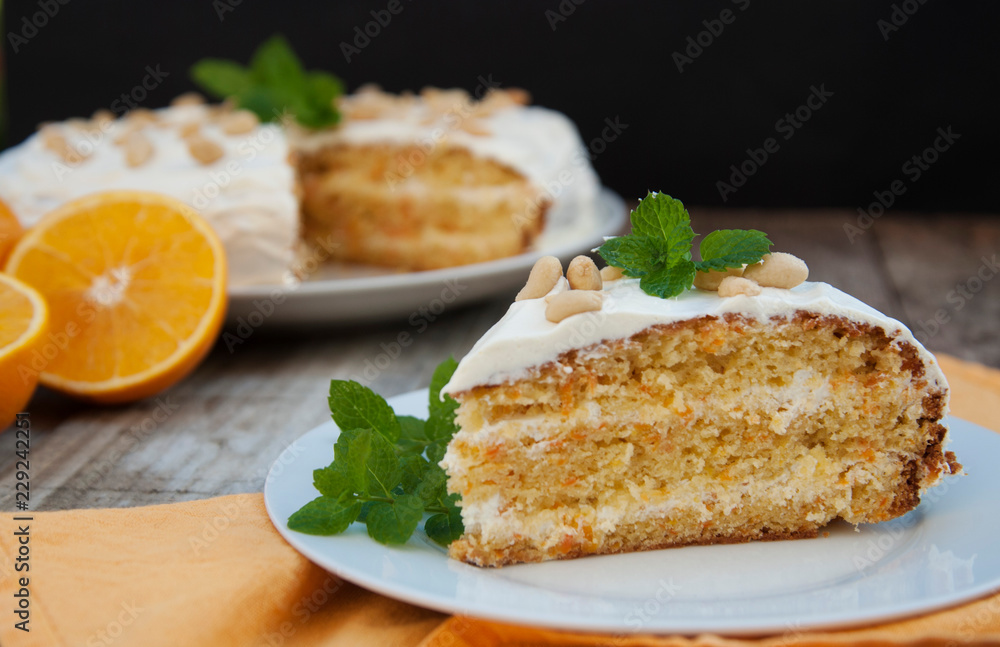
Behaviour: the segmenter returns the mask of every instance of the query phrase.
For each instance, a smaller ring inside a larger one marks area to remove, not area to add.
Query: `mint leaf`
[[[452,506],[447,513],[441,513],[433,515],[425,522],[424,530],[428,537],[437,543],[443,546],[447,546],[453,541],[461,537],[464,532],[464,527],[461,516],[461,510],[456,506]]]
[[[302,533],[316,535],[330,535],[342,533],[358,516],[361,510],[361,504],[351,497],[336,498],[325,496],[321,496],[311,501],[290,516],[288,523],[288,528]]]
[[[360,512],[356,520],[363,523],[367,521],[367,516],[371,509],[378,501],[367,501],[362,503]]]
[[[244,67],[232,61],[208,58],[203,59],[192,66],[190,73],[193,80],[211,95],[220,98],[237,95],[245,91],[253,82],[250,74]]]
[[[250,72],[255,80],[264,85],[276,88],[284,88],[293,93],[306,85],[305,73],[300,61],[285,38],[281,34],[276,34],[260,45],[255,51],[250,62]]]
[[[366,466],[369,483],[369,493],[374,494],[378,493],[388,497],[391,492],[401,481],[402,473],[399,462],[392,445],[381,436],[373,433],[370,453],[366,462]]]
[[[597,251],[608,264],[622,269],[625,275],[634,278],[638,278],[644,275],[660,258],[660,251],[655,240],[649,237],[635,234],[608,239]]]
[[[432,444],[447,445],[451,438],[457,430],[457,426],[454,421],[454,412],[449,414],[432,415],[426,423],[425,427],[426,433]]]
[[[666,194],[650,192],[630,214],[632,232],[625,236],[609,239],[597,251],[609,265],[620,268],[627,277],[640,278],[640,288],[648,294],[664,298],[673,297],[690,288],[698,271],[720,270],[757,262],[768,252],[772,243],[763,232],[752,230],[719,230],[707,235],[700,245],[701,261],[692,261],[691,246],[696,235],[690,224],[690,217],[682,202]]]
[[[446,444],[440,444],[436,443],[428,447],[426,454],[429,461],[433,464],[438,464],[443,459],[446,452],[447,446]]]
[[[400,435],[400,424],[393,411],[382,396],[375,393],[370,389],[354,381],[331,380],[329,403],[333,419],[342,430],[355,429],[372,429],[380,434],[391,443],[395,443]]]
[[[344,93],[345,89],[343,82],[337,77],[331,74],[323,72],[312,71],[307,74],[306,80],[313,103],[317,105],[328,105],[332,107],[336,98]]]
[[[396,442],[396,450],[400,455],[417,454],[422,454],[431,441],[427,436],[425,432],[425,421],[412,416],[397,416],[400,426],[401,431],[399,439]]]
[[[342,430],[334,446],[334,460],[330,465],[313,471],[314,486],[322,496],[304,506],[289,518],[289,528],[312,534],[335,534],[343,531],[354,521],[365,523],[371,536],[382,543],[399,544],[406,542],[426,512],[431,513],[426,528],[429,536],[440,543],[449,542],[463,534],[458,493],[448,494],[446,471],[438,465],[457,427],[455,419],[458,402],[439,393],[450,379],[457,365],[452,358],[437,367],[431,386],[430,418],[426,421],[410,416],[397,416],[382,398],[358,383],[346,381],[331,381],[330,412]],[[387,438],[394,430],[397,437],[394,443]]]
[[[437,463],[429,465],[423,476],[422,480],[412,493],[420,498],[425,506],[430,506],[440,502],[447,498],[448,494],[447,489],[447,476],[444,470]]]
[[[667,239],[677,227],[686,225],[690,230],[690,217],[682,202],[666,194],[649,192],[630,215],[632,227],[632,233],[641,236],[647,236],[656,240]]]
[[[400,484],[404,493],[412,494],[419,488],[430,465],[426,459],[419,455],[410,454],[404,456],[400,459],[401,475],[401,480]]]
[[[672,264],[680,260],[691,260],[691,251],[692,242],[696,235],[691,227],[689,223],[683,223],[676,226],[668,232],[666,232],[662,243],[660,249],[665,252],[665,260],[667,264]]]
[[[454,411],[458,408],[458,403],[454,399],[447,395],[441,398],[441,390],[450,380],[457,368],[457,361],[450,357],[437,366],[432,377],[429,389],[429,410],[432,417],[437,413],[446,415]]]
[[[664,298],[674,297],[691,287],[696,273],[695,263],[687,259],[681,259],[670,266],[665,264],[656,267],[641,278],[640,285],[641,289],[648,294]]]
[[[443,456],[447,445],[458,429],[455,419],[459,403],[448,395],[441,395],[441,390],[451,378],[458,364],[452,357],[440,364],[434,372],[429,390],[429,408],[430,414],[424,428],[425,434],[431,443],[427,448],[427,457],[433,464],[439,462]]]
[[[340,115],[334,100],[344,92],[343,82],[335,76],[325,72],[305,70],[296,54],[283,36],[276,35],[261,44],[254,53],[248,68],[235,62],[217,59],[205,59],[195,64],[190,71],[192,79],[208,93],[216,97],[233,99],[238,107],[252,111],[263,121],[274,121],[287,112],[292,113],[297,121],[304,126],[317,129],[339,123]]]
[[[367,494],[368,490],[368,484],[367,471],[365,465],[370,451],[372,432],[368,430],[345,430],[339,436],[334,447],[335,459],[329,468],[339,472],[352,492]]]
[[[379,502],[373,505],[368,512],[366,519],[368,534],[379,543],[388,544],[404,544],[412,535],[424,513],[424,507],[419,497],[405,494],[397,497],[393,503]]]
[[[353,493],[355,490],[350,476],[341,469],[342,465],[335,462],[327,467],[314,470],[313,475],[313,482],[314,486],[322,495],[336,498],[346,493]]]
[[[700,244],[701,261],[696,263],[698,271],[722,270],[759,262],[769,251],[772,244],[765,233],[755,230],[717,230],[707,235]]]
[[[345,479],[352,491],[362,495],[372,495],[389,496],[403,476],[393,446],[380,435],[369,429],[343,430],[335,445],[335,459],[332,467],[342,472]]]

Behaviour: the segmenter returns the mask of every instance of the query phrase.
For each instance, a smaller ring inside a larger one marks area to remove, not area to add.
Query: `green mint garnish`
[[[426,512],[431,514],[423,526],[427,536],[445,546],[463,534],[458,494],[448,494],[446,473],[438,464],[457,428],[454,415],[459,404],[447,394],[442,398],[440,392],[458,365],[450,357],[435,370],[430,389],[428,420],[396,415],[383,398],[358,382],[335,380],[331,382],[329,403],[332,417],[342,431],[334,447],[334,461],[328,466],[314,471],[314,486],[321,496],[308,503],[289,518],[288,528],[308,534],[329,535],[342,533],[354,522],[366,523],[369,536],[383,544],[404,544],[411,536]]]
[[[758,262],[767,254],[772,243],[763,232],[752,230],[718,230],[707,235],[700,244],[701,261],[692,260],[691,247],[696,234],[692,228],[689,215],[682,202],[666,194],[650,192],[630,214],[632,232],[625,236],[608,239],[597,251],[609,265],[621,268],[626,277],[640,278],[640,288],[648,294],[663,298],[674,297],[691,288],[697,272],[721,270]]]
[[[338,123],[341,117],[333,101],[344,92],[343,83],[336,76],[323,72],[305,70],[295,53],[282,35],[275,35],[259,46],[252,57],[249,66],[245,67],[234,61],[206,58],[193,65],[190,71],[192,79],[208,93],[218,98],[234,98],[238,107],[253,111],[262,121],[274,121],[286,112],[292,114],[297,121],[304,126],[318,129]]]
[[[745,264],[751,264],[759,262],[768,252],[772,244],[765,233],[755,230],[717,230],[707,235],[700,244],[701,261],[697,263],[698,270],[702,272],[740,267]]]

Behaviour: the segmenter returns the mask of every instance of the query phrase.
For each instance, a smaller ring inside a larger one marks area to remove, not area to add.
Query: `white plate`
[[[423,313],[440,314],[444,309],[466,304],[518,288],[526,279],[529,270],[540,256],[555,255],[565,262],[600,245],[604,237],[619,234],[626,221],[628,210],[622,198],[608,188],[602,188],[590,222],[582,222],[571,214],[551,219],[531,251],[512,257],[481,263],[421,272],[397,273],[368,266],[328,265],[313,274],[310,279],[294,285],[233,286],[229,290],[228,322],[256,327],[267,321],[267,326],[357,322],[409,317]]]
[[[731,635],[772,634],[819,628],[838,628],[893,619],[953,605],[1000,588],[1000,554],[995,541],[1000,534],[997,495],[1000,490],[1000,435],[957,418],[949,418],[954,449],[967,472],[928,492],[919,508],[897,520],[855,528],[842,522],[828,526],[829,536],[803,540],[689,547],[485,569],[448,559],[445,550],[426,537],[420,528],[404,547],[386,548],[368,537],[362,524],[354,524],[343,536],[315,537],[287,530],[286,521],[294,511],[318,495],[312,485],[312,470],[331,462],[338,429],[331,421],[309,432],[290,445],[272,467],[265,483],[265,502],[271,520],[291,545],[317,564],[343,578],[381,594],[440,611],[514,623],[577,630],[695,634],[709,632]],[[427,416],[426,389],[388,399],[398,414]]]

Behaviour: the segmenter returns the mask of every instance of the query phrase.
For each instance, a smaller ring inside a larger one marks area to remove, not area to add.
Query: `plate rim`
[[[549,618],[539,615],[524,614],[523,610],[488,607],[485,603],[470,603],[457,598],[446,598],[434,592],[412,591],[408,588],[400,589],[344,562],[339,562],[332,569],[321,561],[331,561],[300,539],[308,536],[289,530],[273,509],[274,482],[287,467],[278,456],[269,468],[264,487],[264,504],[270,520],[278,532],[294,549],[320,568],[364,588],[397,600],[448,614],[531,627],[586,633],[612,633],[618,635],[661,634],[679,634],[690,635],[710,633],[732,637],[750,637],[787,632],[790,628],[788,623],[777,623],[770,618],[747,622],[745,618],[734,621],[728,618],[712,618],[712,625],[698,624],[698,618],[686,618],[683,625],[676,621],[666,623],[653,621],[636,629],[627,628],[624,623],[614,625],[581,617],[572,626],[561,620],[562,616]],[[891,606],[887,609],[876,607],[867,610],[835,612],[815,621],[807,620],[793,628],[802,631],[841,630],[869,626],[948,609],[1000,590],[1000,576],[946,597],[938,596]],[[286,449],[308,435],[328,433],[336,435],[341,431],[331,419],[301,434],[287,445]],[[950,414],[947,419],[949,426],[957,422],[970,428],[959,433],[989,434],[990,439],[999,433]],[[423,388],[385,398],[394,409],[408,399],[427,399],[428,389]],[[453,560],[443,553],[443,564],[480,573],[491,571]],[[392,547],[377,545],[379,550],[398,550]],[[272,481],[272,473],[277,467],[279,474]],[[737,547],[750,544],[733,544]]]
[[[595,202],[599,205],[607,205],[606,213],[601,209],[593,226],[570,242],[527,251],[517,255],[483,262],[424,271],[392,273],[378,275],[335,279],[304,280],[293,284],[276,283],[229,286],[226,291],[229,298],[243,300],[266,298],[276,289],[292,294],[311,295],[321,295],[333,292],[342,293],[364,292],[375,289],[404,288],[450,280],[472,279],[521,268],[545,255],[565,255],[577,250],[587,242],[606,236],[621,228],[628,219],[629,211],[623,197],[611,188],[601,184]]]

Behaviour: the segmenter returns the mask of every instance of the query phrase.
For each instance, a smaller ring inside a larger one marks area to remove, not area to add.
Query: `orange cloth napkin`
[[[801,645],[962,645],[987,642],[1000,645],[1000,593],[962,606],[890,624],[851,631],[816,633],[793,633],[745,641],[706,636],[695,638],[591,635],[523,628],[459,617],[450,618],[372,593],[341,580],[312,565],[282,540],[267,518],[259,493],[143,508],[30,513],[31,521],[13,521],[14,513],[3,513],[0,525],[0,643],[6,647],[85,647],[228,646],[294,647],[376,645],[440,647],[558,645],[579,647],[703,645],[728,646],[754,644],[763,647]],[[952,410],[955,415],[1000,431],[1000,371],[939,355],[952,387]],[[28,589],[29,633],[15,629],[20,589]],[[21,535],[14,534],[28,524],[27,560],[18,561]],[[29,570],[16,570],[27,562]]]

